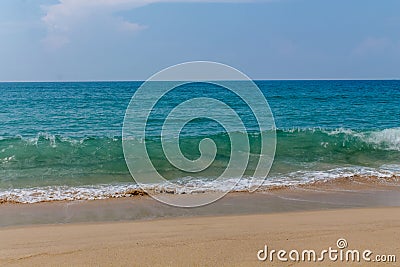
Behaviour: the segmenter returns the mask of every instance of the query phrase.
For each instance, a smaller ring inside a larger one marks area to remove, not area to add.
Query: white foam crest
[[[0,158],[0,163],[7,163],[11,161],[15,160],[15,155],[11,155],[13,156],[9,156],[4,158]],[[2,150],[1,152],[3,152]]]
[[[388,150],[393,150],[400,151],[400,128],[390,128],[377,131],[371,131],[359,132],[349,129],[341,128],[333,130],[323,130],[323,132],[329,135],[338,135],[343,134],[350,137],[357,138],[363,142],[372,145],[377,148]]]
[[[392,128],[390,129],[385,129],[381,131],[376,132],[372,132],[369,134],[365,134],[362,138],[362,140],[368,143],[377,145],[378,146],[383,147],[389,150],[395,150],[400,151],[400,128]]]
[[[54,186],[4,190],[0,190],[0,202],[31,203],[54,201],[65,201],[88,200],[128,197],[134,195],[142,194],[144,192],[137,184],[129,183],[119,184],[106,184],[87,186],[74,187],[64,186]],[[351,167],[339,168],[323,171],[300,171],[268,177],[263,183],[259,190],[267,190],[270,188],[282,186],[293,186],[318,181],[325,181],[340,178],[348,178],[356,176],[354,175],[382,178],[400,177],[400,165],[393,165],[384,165],[378,169],[363,167]],[[215,181],[209,178],[199,178],[187,177],[175,181],[161,184],[148,184],[144,189],[155,193],[182,194],[192,194],[212,192],[221,192],[226,190],[232,188],[234,192],[247,191],[252,189],[253,181],[251,177],[243,178],[237,183],[237,179],[233,178],[227,179],[220,181]]]
[[[0,191],[0,202],[33,203],[51,201],[62,201],[85,200],[91,200],[113,198],[123,197],[131,194],[140,188],[135,184],[124,184],[110,185],[104,184],[102,185],[74,187],[66,186],[57,186],[37,187],[31,188],[13,189]]]
[[[48,141],[49,141],[51,147],[56,147],[56,136],[48,133],[46,132],[40,132],[34,137],[25,138],[25,139],[21,136],[16,136],[22,140],[26,140],[29,144],[35,145],[38,145],[39,140],[42,138]]]
[[[383,170],[385,170],[395,173],[395,175],[396,175],[400,174],[400,165],[394,164],[384,164],[386,165],[382,165],[381,168]]]
[[[323,132],[324,130],[324,128],[320,127],[310,127],[306,128],[298,127],[294,127],[292,128],[276,128],[276,130],[288,133],[296,133],[311,132],[313,133],[319,131]]]
[[[323,130],[321,131],[329,135],[337,135],[342,134],[354,136],[359,137],[361,136],[361,134],[354,131],[350,129],[342,128],[336,128],[338,129],[328,130]]]

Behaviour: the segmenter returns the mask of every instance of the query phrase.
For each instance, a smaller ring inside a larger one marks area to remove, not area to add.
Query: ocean
[[[126,109],[133,95],[142,82],[48,82],[22,83],[0,83],[0,123],[0,202],[34,203],[43,201],[99,199],[129,196],[139,193],[139,189],[129,172],[124,157],[122,145],[122,129]],[[371,177],[384,182],[386,178],[400,177],[400,81],[396,80],[349,80],[319,81],[255,81],[268,101],[275,120],[276,132],[276,154],[271,170],[260,191],[271,187],[302,184],[311,182],[358,176]],[[153,117],[148,120],[146,142],[149,155],[155,168],[164,177],[179,184],[196,185],[202,192],[221,190],[231,186],[231,181],[226,180],[211,187],[209,182],[222,173],[229,161],[230,151],[229,135],[222,126],[212,120],[204,119],[193,120],[183,128],[179,141],[184,155],[191,160],[199,157],[198,143],[206,137],[213,139],[218,149],[215,161],[210,167],[199,173],[185,173],[169,163],[163,152],[160,143],[160,128],[167,114],[174,106],[191,97],[206,97],[218,99],[226,103],[240,114],[248,132],[237,132],[236,135],[248,134],[252,151],[257,156],[262,133],[257,128],[256,122],[235,95],[223,90],[217,90],[211,85],[202,82],[171,91],[157,106]],[[246,190],[253,171],[255,159],[251,157],[244,176],[233,189],[239,191]],[[170,191],[161,184],[153,185],[159,191]],[[194,193],[189,185],[186,190],[171,193]]]

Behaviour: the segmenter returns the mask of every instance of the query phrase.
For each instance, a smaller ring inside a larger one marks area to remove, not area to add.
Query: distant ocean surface
[[[57,82],[53,83],[0,83],[0,202],[18,202],[27,203],[57,200],[98,199],[134,194],[138,188],[128,171],[122,149],[122,128],[125,111],[136,89],[140,86],[141,82]],[[265,186],[293,185],[322,180],[349,177],[356,175],[380,178],[400,177],[400,80],[375,81],[255,81],[268,101],[274,116],[277,130],[277,147],[275,159],[270,173],[265,182]],[[211,137],[219,147],[214,168],[197,175],[183,173],[167,162],[158,144],[160,123],[167,114],[162,113],[166,105],[173,105],[188,97],[213,97],[223,100],[233,108],[240,110],[242,104],[227,92],[215,90],[205,83],[186,87],[167,96],[157,115],[148,121],[148,151],[157,170],[164,176],[181,184],[194,184],[204,187],[204,191],[222,189],[230,185],[228,180],[209,189],[209,182],[221,173],[229,159],[229,138],[223,128],[208,120],[194,121],[183,130],[180,142],[187,158],[196,158],[198,154],[197,146],[204,137]],[[257,146],[260,135],[249,116],[248,123],[251,144]],[[245,190],[251,175],[252,168],[250,164],[244,178],[236,185],[235,190]],[[160,191],[169,191],[161,184],[153,186]]]

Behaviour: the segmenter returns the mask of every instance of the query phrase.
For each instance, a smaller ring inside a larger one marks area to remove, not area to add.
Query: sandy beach
[[[380,255],[397,258],[386,258],[385,266],[399,266],[400,248],[400,197],[398,186],[380,184],[364,184],[338,181],[334,184],[327,183],[255,193],[240,193],[230,194],[216,203],[201,208],[185,209],[164,205],[146,196],[127,198],[90,201],[52,202],[33,204],[0,204],[0,265],[9,266],[260,266],[321,266],[320,253],[330,248],[338,250],[337,239],[346,239],[347,245],[343,250],[371,251],[370,262],[365,261],[360,253],[360,262],[332,260],[325,255],[322,266],[355,266],[378,265],[375,256]],[[285,262],[268,253],[267,261],[260,261],[256,254],[267,246],[271,250],[299,251],[300,262],[289,260]],[[301,261],[302,250],[315,250],[317,262]]]
[[[0,230],[0,264],[8,266],[211,266],[293,266],[293,262],[268,261],[260,262],[257,258],[257,252],[267,245],[271,249],[299,250],[310,249],[318,251],[332,247],[337,249],[336,241],[340,238],[345,238],[348,243],[348,249],[369,250],[374,252],[373,257],[378,254],[393,255],[400,256],[400,208],[368,208],[364,209],[348,209],[255,215],[199,217],[130,222],[54,225],[4,228]],[[335,262],[325,259],[323,266],[343,266],[344,262]],[[355,266],[376,265],[376,263],[352,263],[346,263],[346,266]],[[297,266],[315,266],[322,263],[300,262]],[[383,266],[398,266],[398,263],[387,263]]]

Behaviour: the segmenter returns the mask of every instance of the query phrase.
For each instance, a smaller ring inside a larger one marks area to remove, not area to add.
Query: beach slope
[[[372,258],[378,254],[397,255],[397,263],[386,263],[386,266],[398,266],[400,259],[400,207],[385,208],[339,209],[335,210],[291,212],[256,215],[238,215],[178,218],[144,221],[71,224],[12,227],[0,228],[0,265],[17,266],[178,266],[292,266],[294,262],[269,261],[261,262],[257,259],[257,252],[267,245],[269,249],[299,250],[312,249],[318,252],[329,247],[337,249],[337,239],[344,238],[348,243],[347,249],[369,250],[373,252]],[[333,262],[326,257],[323,266],[341,266],[345,263],[339,261]],[[295,266],[314,266],[319,263],[301,262]],[[366,266],[366,262],[348,264],[345,266]],[[371,266],[377,264],[370,262]]]

